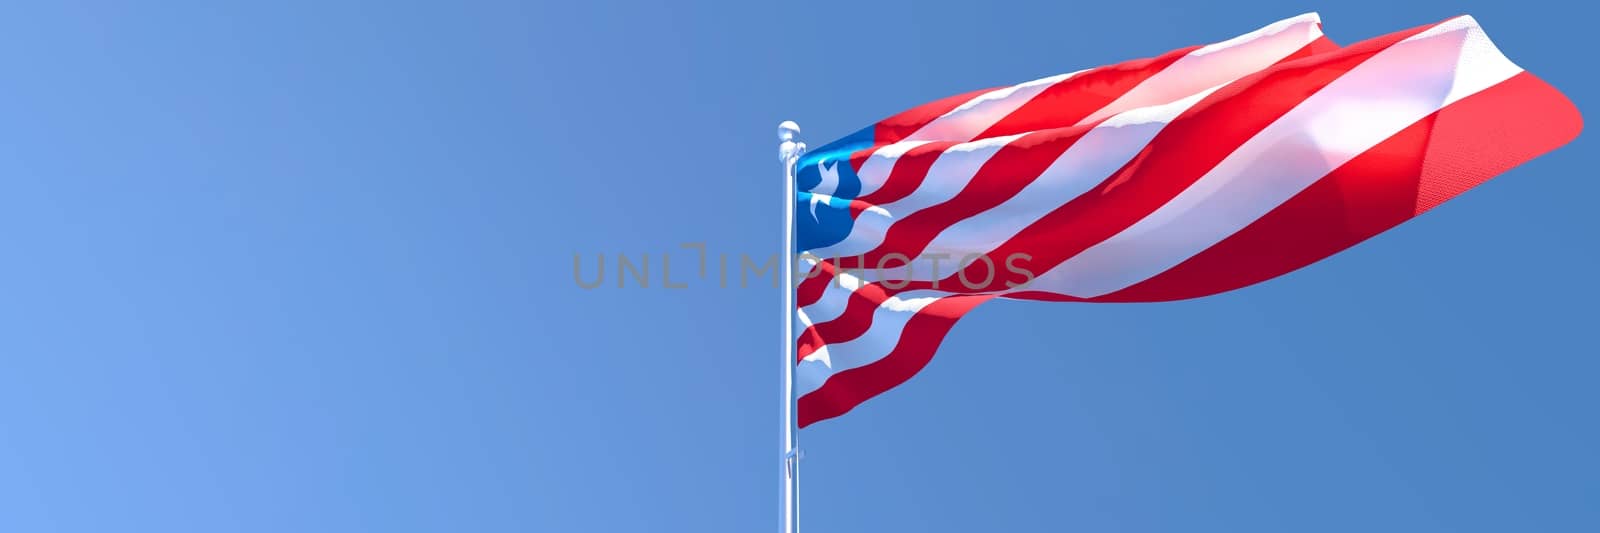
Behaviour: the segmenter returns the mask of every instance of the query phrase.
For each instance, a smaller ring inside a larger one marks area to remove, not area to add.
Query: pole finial
[[[782,121],[778,127],[778,136],[780,141],[791,141],[795,140],[800,132],[798,124],[792,121]]]
[[[797,140],[800,130],[799,125],[792,121],[783,121],[778,128],[778,137],[780,141],[780,161],[789,166],[806,151],[806,144]]]

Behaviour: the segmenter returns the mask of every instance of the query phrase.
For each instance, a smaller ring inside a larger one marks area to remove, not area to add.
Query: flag
[[[917,106],[806,154],[796,162],[797,318],[795,385],[800,427],[837,416],[905,381],[926,365],[955,321],[979,305],[995,298],[1076,302],[1154,302],[1193,298],[1236,289],[1288,273],[1393,227],[1511,168],[1572,140],[1581,129],[1581,116],[1565,96],[1504,57],[1472,17],[1462,16],[1340,47],[1324,37],[1318,15],[1307,13],[1225,41],[1009,86],[972,92]]]

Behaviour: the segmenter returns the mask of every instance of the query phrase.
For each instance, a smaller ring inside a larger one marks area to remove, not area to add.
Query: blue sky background
[[[775,252],[781,204],[774,124],[793,118],[816,146],[890,113],[937,97],[1215,41],[1303,11],[1321,11],[1330,37],[1343,44],[1463,13],[1475,14],[1511,58],[1564,91],[1584,111],[1600,109],[1591,43],[1596,9],[1581,3],[1457,1],[988,3],[932,1],[882,3],[274,2],[261,4],[74,2],[13,4],[0,19],[0,425],[0,532],[762,531],[776,528],[777,293],[693,279],[693,241],[730,256]],[[1165,305],[1086,305],[1002,302],[985,306],[958,325],[924,374],[847,416],[804,431],[806,531],[1437,532],[1600,531],[1600,359],[1596,349],[1598,157],[1591,133],[1396,230],[1288,277],[1222,296]],[[575,287],[572,254],[638,255],[671,253],[682,290]]]

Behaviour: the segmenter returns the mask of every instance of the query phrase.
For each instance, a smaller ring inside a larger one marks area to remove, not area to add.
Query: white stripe
[[[928,142],[925,141],[906,141],[882,146],[878,148],[864,160],[857,176],[861,184],[861,189],[857,197],[864,196],[879,189],[886,181],[898,160],[909,151]]]
[[[795,370],[795,394],[797,398],[816,391],[834,374],[873,363],[888,355],[899,343],[901,334],[909,320],[928,305],[938,300],[939,293],[935,291],[913,291],[899,297],[891,297],[874,311],[871,327],[861,336],[852,340],[829,344],[811,353],[801,360]]]
[[[1113,117],[1089,132],[1026,189],[1005,204],[945,231],[912,266],[913,279],[932,280],[935,273],[949,275],[954,269],[936,267],[940,254],[956,258],[987,252],[1045,214],[1086,190],[1127,162],[1169,121],[1221,86],[1273,64],[1321,36],[1316,13],[1311,13],[1280,21],[1228,41],[1196,49],[1079,124]],[[916,191],[898,201],[881,205],[889,214],[861,215],[844,241],[815,251],[818,255],[844,257],[866,253],[881,245],[889,227],[912,213],[954,198],[1002,145],[985,144],[993,138],[953,147],[939,156]],[[886,174],[890,166],[910,147],[896,148],[872,172]],[[874,178],[870,190],[863,175],[863,195],[880,187],[884,178]],[[1015,86],[974,98],[975,103]],[[986,109],[981,104],[970,104],[960,109]],[[1008,142],[1021,135],[996,138]]]
[[[1340,166],[1398,132],[1459,99],[1499,83],[1522,71],[1503,56],[1470,17],[1458,17],[1390,46],[1337,79],[1251,138],[1195,183],[1147,217],[1040,276],[1030,288],[1088,298],[1108,294],[1153,277],[1212,246],[1250,224]]]
[[[804,330],[813,326],[817,323],[811,319],[805,312],[805,308],[796,309],[796,320],[800,323],[800,327],[798,330],[803,332]]]
[[[895,220],[908,214],[946,201],[954,197],[970,182],[977,172],[993,155],[1012,141],[1023,135],[988,138],[953,146],[940,154],[928,171],[928,176],[913,193],[900,200],[876,206],[888,214],[863,212],[854,223],[850,234],[844,241],[811,251],[822,257],[841,257],[857,255],[871,250],[880,244],[888,228]]]
[[[830,282],[825,294],[816,302],[801,309],[812,320],[811,325],[830,322],[842,316],[847,306],[850,292],[837,286],[834,282]]]
[[[1216,89],[1212,88],[1169,104],[1132,110],[1113,117],[1087,132],[1033,181],[1012,197],[999,205],[958,222],[941,231],[914,261],[909,279],[930,281],[954,274],[958,268],[957,260],[977,254],[988,254],[1024,229],[1063,205],[1096,186],[1138,154],[1164,127]],[[868,274],[868,279],[906,279],[904,267],[891,267],[885,272]],[[998,269],[1003,270],[1004,258],[990,257]],[[975,283],[983,281],[980,274],[971,280]]]
[[[909,140],[936,141],[969,141],[1021,107],[1040,93],[1058,83],[1084,71],[1080,70],[1075,72],[1053,76],[991,91],[978,96],[924,125],[905,139]]]
[[[1077,123],[1090,123],[1126,110],[1174,101],[1200,90],[1252,73],[1272,64],[1321,36],[1318,14],[1310,13],[1279,21],[1247,34],[1197,49],[1151,77],[1106,107]],[[1087,70],[1086,69],[990,91],[974,98],[930,122],[908,136],[906,140],[938,140],[963,142],[971,140],[1019,109],[1032,99],[1049,88]]]
[[[1280,21],[1257,30],[1220,43],[1205,46],[1187,54],[1133,88],[1114,101],[1085,119],[1086,124],[1131,109],[1170,102],[1208,88],[1227,83],[1259,71],[1274,64],[1322,36],[1317,13],[1308,13]]]
[[[1103,122],[1085,133],[1038,177],[1005,202],[945,228],[922,250],[904,251],[913,256],[909,269],[897,257],[883,262],[885,269],[868,268],[862,276],[871,281],[936,281],[955,274],[963,265],[982,260],[975,257],[988,254],[1031,224],[1100,183],[1135,156],[1169,123],[1213,92],[1214,87],[1173,103],[1127,111]],[[996,276],[1004,275],[1004,258],[989,256],[990,262],[996,266]],[[866,241],[867,233],[859,229],[852,232],[851,238]],[[872,234],[872,245],[882,244],[882,231]],[[976,273],[970,281],[977,286],[984,281],[982,273]],[[852,256],[863,252],[854,252],[840,256]],[[848,249],[835,244],[836,249]]]
[[[815,302],[800,309],[816,324],[825,323],[836,319],[843,314],[847,306],[851,293],[865,285],[866,281],[846,271],[840,270],[836,276],[830,279],[821,297]]]

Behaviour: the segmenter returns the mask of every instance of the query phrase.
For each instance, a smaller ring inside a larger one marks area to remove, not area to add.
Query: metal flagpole
[[[782,340],[782,444],[781,448],[782,514],[782,532],[797,533],[799,526],[799,465],[798,438],[795,431],[793,387],[793,374],[795,366],[794,307],[795,287],[793,283],[795,218],[796,191],[795,175],[798,159],[806,150],[805,144],[798,141],[799,126],[790,120],[779,124],[780,158],[785,168],[783,252],[779,257],[782,264],[783,315]]]

